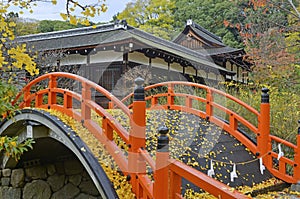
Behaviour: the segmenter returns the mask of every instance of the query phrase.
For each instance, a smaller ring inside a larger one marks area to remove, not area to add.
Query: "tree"
[[[271,133],[294,143],[296,142],[297,122],[300,117],[300,69],[299,65],[300,57],[299,49],[300,44],[299,39],[300,26],[299,4],[295,6],[291,0],[250,0],[247,7],[245,7],[244,12],[245,18],[242,23],[232,23],[225,21],[225,25],[229,26],[238,27],[245,46],[245,50],[247,54],[246,59],[251,62],[253,66],[250,77],[250,83],[244,88],[239,90],[239,98],[247,100],[248,104],[259,101],[253,94],[253,90],[257,91],[260,87],[268,87],[270,91],[271,117]],[[242,93],[247,93],[244,97]]]
[[[146,31],[160,37],[167,39],[171,39],[171,37],[174,32],[174,26],[173,28],[174,19],[173,15],[175,7],[175,0],[137,0],[127,4],[125,10],[120,13],[115,17],[120,20],[125,19],[131,25],[138,28]]]
[[[276,87],[283,90],[295,88],[295,84],[299,84],[299,77],[296,70],[299,64],[299,49],[299,40],[297,41],[299,34],[299,24],[300,16],[295,13],[297,13],[294,7],[290,5],[290,0],[281,1],[277,0],[250,0],[249,5],[244,10],[245,20],[241,23],[228,25],[238,27],[244,43],[248,61],[253,62],[253,68],[252,79],[257,85],[262,84]],[[298,83],[294,80],[298,78]]]
[[[43,21],[39,21],[37,28],[38,32],[42,33],[56,31],[65,30],[79,27],[83,26],[80,24],[74,25],[67,21],[53,20],[41,20]],[[90,24],[92,23],[90,22],[89,22]]]
[[[32,34],[35,34],[39,32],[37,28],[39,22],[36,20],[26,19],[22,18],[18,18],[15,23],[16,23],[15,32],[16,32],[15,34],[16,36],[20,36]]]
[[[236,27],[224,26],[223,21],[228,19],[234,23],[242,22],[244,19],[243,10],[247,5],[248,0],[231,1],[217,0],[196,1],[190,0],[177,0],[175,4],[176,8],[174,15],[175,20],[177,29],[184,27],[185,20],[191,19],[211,32],[221,37],[224,43],[230,46],[239,48],[243,47],[241,38],[238,30]]]
[[[287,51],[290,53],[295,55],[295,63],[293,64],[294,68],[294,75],[292,79],[293,82],[300,91],[300,50],[299,52],[300,46],[300,14],[296,11],[300,10],[300,6],[299,4],[298,8],[294,8],[294,10],[288,17],[288,22],[291,28],[290,29],[286,34],[286,38],[285,39],[287,46]]]
[[[36,66],[34,52],[27,48],[26,44],[19,44],[14,41],[15,37],[17,24],[14,20],[18,15],[12,13],[8,13],[7,9],[12,5],[20,7],[22,9],[26,9],[32,12],[32,8],[37,1],[27,0],[12,0],[8,1],[4,1],[0,2],[0,50],[0,72],[1,77],[0,84],[0,114],[3,117],[10,117],[11,115],[17,107],[12,105],[11,102],[18,90],[16,86],[21,79],[15,79],[17,70],[25,70],[31,75],[35,75],[40,72]],[[88,18],[106,11],[106,5],[97,0],[94,4],[91,0],[89,5],[82,5],[75,1],[71,0],[66,0],[66,12],[60,14],[65,20],[69,20],[71,24],[75,24],[80,23],[86,25],[90,25]],[[17,143],[17,138],[0,137],[0,151],[4,151],[6,155],[13,157],[18,160],[23,152],[32,147],[33,140],[29,140],[24,143]],[[81,16],[76,16],[73,12],[77,9],[81,10]],[[56,4],[57,0],[51,0],[52,4]],[[23,13],[21,9],[20,14]]]
[[[7,14],[6,21],[12,22],[16,24],[16,25],[14,28],[14,32],[15,36],[19,36],[31,34],[35,34],[38,33],[37,27],[38,23],[38,21],[37,20],[31,19],[20,18],[18,13],[11,12]]]

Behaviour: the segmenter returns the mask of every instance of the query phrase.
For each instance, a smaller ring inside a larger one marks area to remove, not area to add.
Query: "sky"
[[[60,13],[65,12],[65,0],[57,0],[57,5],[52,5],[51,3],[43,2],[39,2],[37,7],[33,7],[33,13],[26,12],[25,11],[23,15],[20,15],[20,17],[25,18],[30,18],[40,20],[62,20],[61,16],[60,18]],[[90,20],[96,23],[99,22],[107,22],[111,20],[113,16],[124,9],[127,3],[131,1],[132,0],[106,0],[106,5],[108,6],[108,10],[104,13],[102,13],[98,16]],[[89,4],[97,2],[97,0],[79,0],[80,3],[85,4]],[[15,11],[18,10],[15,8],[11,8]]]

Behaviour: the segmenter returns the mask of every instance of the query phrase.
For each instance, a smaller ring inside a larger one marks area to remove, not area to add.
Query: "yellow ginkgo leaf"
[[[60,13],[60,16],[64,19],[62,20],[67,20],[67,18],[68,18],[66,14],[62,13]]]
[[[69,16],[70,20],[70,24],[75,25],[77,25],[77,21],[78,22],[76,17],[72,15]]]

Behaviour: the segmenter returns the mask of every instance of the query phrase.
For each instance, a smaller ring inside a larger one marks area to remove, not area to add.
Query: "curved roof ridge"
[[[28,41],[32,41],[46,39],[52,39],[58,37],[64,37],[81,35],[89,33],[97,33],[101,32],[110,31],[117,28],[115,28],[113,23],[108,23],[110,24],[106,24],[98,25],[95,27],[92,26],[77,28],[65,30],[55,31],[51,32],[41,33],[29,35],[21,36],[17,37],[17,40],[20,41],[24,41],[24,40]]]
[[[192,25],[193,27],[198,29],[205,33],[206,34],[212,37],[222,43],[223,43],[221,38],[218,36],[212,33],[200,25],[195,22],[193,22]]]

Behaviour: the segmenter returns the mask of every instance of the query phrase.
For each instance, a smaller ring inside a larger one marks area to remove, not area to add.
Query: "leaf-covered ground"
[[[147,112],[146,143],[148,152],[155,158],[155,154],[158,134],[157,129],[161,126],[165,126],[169,128],[170,145],[170,151],[171,157],[179,160],[205,173],[209,170],[212,161],[215,174],[213,177],[218,180],[229,185],[245,194],[249,194],[256,190],[258,190],[278,184],[283,183],[279,180],[275,179],[267,172],[262,175],[258,169],[258,160],[241,144],[234,138],[220,128],[198,117],[178,111],[167,111],[153,110]],[[109,155],[105,151],[102,145],[96,140],[92,134],[79,123],[67,116],[56,111],[50,110],[51,114],[55,115],[74,129],[91,150],[98,159],[114,186],[120,198],[134,198],[134,194],[131,191],[131,186],[126,179],[118,170],[117,166]],[[196,188],[186,180],[183,180],[183,195],[187,198],[214,198],[213,196]],[[294,196],[300,196],[300,193],[294,193],[290,193],[288,189],[278,192],[270,192],[266,194],[256,196],[256,198],[275,198],[288,197],[292,194]],[[121,125],[128,129],[129,120],[118,110],[108,110],[109,113],[114,116]],[[121,139],[114,133],[114,139],[123,149],[125,155],[127,147]],[[231,182],[230,176],[235,162],[237,170],[237,178],[234,178],[234,182]],[[102,119],[94,114],[93,117],[101,126]],[[149,176],[152,176],[152,171],[148,168]]]
[[[233,137],[215,125],[203,119],[193,115],[179,111],[169,110],[152,110],[147,112],[146,141],[147,149],[154,158],[156,150],[158,133],[158,128],[162,126],[169,128],[170,146],[170,154],[172,158],[177,159],[198,170],[207,173],[210,168],[211,170],[211,162],[213,165],[214,173],[213,177],[218,180],[233,187],[245,185],[250,186],[269,179],[272,177],[266,170],[263,175],[260,173],[258,160],[246,147]],[[111,110],[109,111],[124,127],[128,128],[128,119],[118,110]],[[234,163],[236,166],[236,172],[238,177],[231,181],[230,174],[233,170]],[[184,180],[183,184],[186,188],[193,187],[193,185]]]

